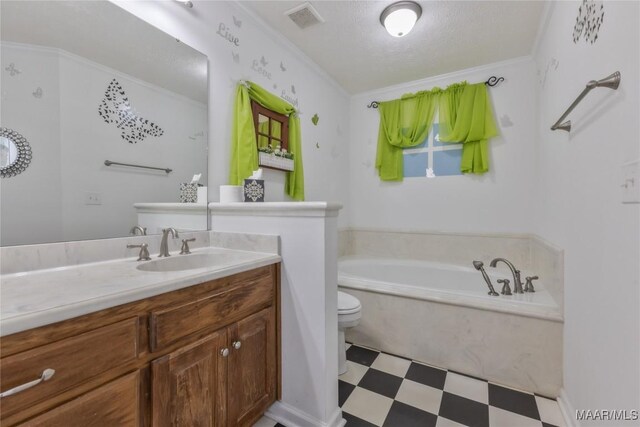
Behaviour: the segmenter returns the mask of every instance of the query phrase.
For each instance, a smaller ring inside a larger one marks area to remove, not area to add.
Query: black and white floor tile
[[[411,427],[415,426],[436,427],[458,427],[462,426],[499,427],[565,427],[557,401],[551,399],[499,385],[490,382],[355,345],[348,346],[347,354],[348,372],[339,377],[339,402],[348,427]],[[272,427],[281,425],[265,417],[253,427]]]

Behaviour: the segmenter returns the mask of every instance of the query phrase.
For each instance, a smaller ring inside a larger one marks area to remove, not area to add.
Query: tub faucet
[[[503,258],[496,258],[491,261],[490,266],[495,268],[498,262],[502,262],[506,264],[512,272],[514,281],[514,293],[519,294],[524,293],[520,275],[520,271],[516,269],[514,265],[509,261]]]
[[[179,237],[178,231],[174,228],[170,228],[162,229],[162,237],[160,245],[160,253],[157,257],[166,257],[170,256],[168,248],[168,235],[171,234],[174,239]]]
[[[479,261],[473,261],[473,265],[476,270],[480,271],[489,289],[489,290],[488,294],[492,296],[499,296],[499,294],[494,289],[490,279],[483,267],[483,262]]]

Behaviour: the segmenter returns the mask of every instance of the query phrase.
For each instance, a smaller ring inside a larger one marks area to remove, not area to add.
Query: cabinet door
[[[229,389],[228,400],[228,407],[229,425],[236,426],[246,426],[255,421],[275,400],[276,391],[277,359],[275,319],[275,311],[273,307],[261,311],[240,321],[229,328],[229,336],[230,352],[228,372]]]
[[[152,362],[152,425],[156,427],[165,426],[203,427],[225,426],[226,422],[225,413],[226,391],[226,366],[228,357],[222,352],[226,347],[226,331],[222,330],[184,347]]]
[[[20,425],[20,427],[127,427],[140,426],[140,404],[139,400],[140,382],[140,375],[138,371],[115,380],[34,418]]]

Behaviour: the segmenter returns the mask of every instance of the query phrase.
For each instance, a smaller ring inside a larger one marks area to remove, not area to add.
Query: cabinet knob
[[[241,347],[241,341],[234,341],[232,344],[232,345],[235,350],[239,350]]]
[[[220,350],[220,353],[222,357],[227,357],[229,354],[229,350],[228,348],[224,348]]]

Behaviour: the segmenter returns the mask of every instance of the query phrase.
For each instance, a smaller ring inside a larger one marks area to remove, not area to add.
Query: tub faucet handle
[[[508,295],[506,296],[512,295],[511,291],[510,286],[509,287],[510,281],[507,279],[498,279],[497,282],[499,283],[503,283],[503,286],[501,292],[502,295]]]
[[[537,276],[529,276],[525,278],[526,283],[524,288],[524,292],[535,292],[535,290],[532,282],[533,280],[537,280],[540,278]]]

